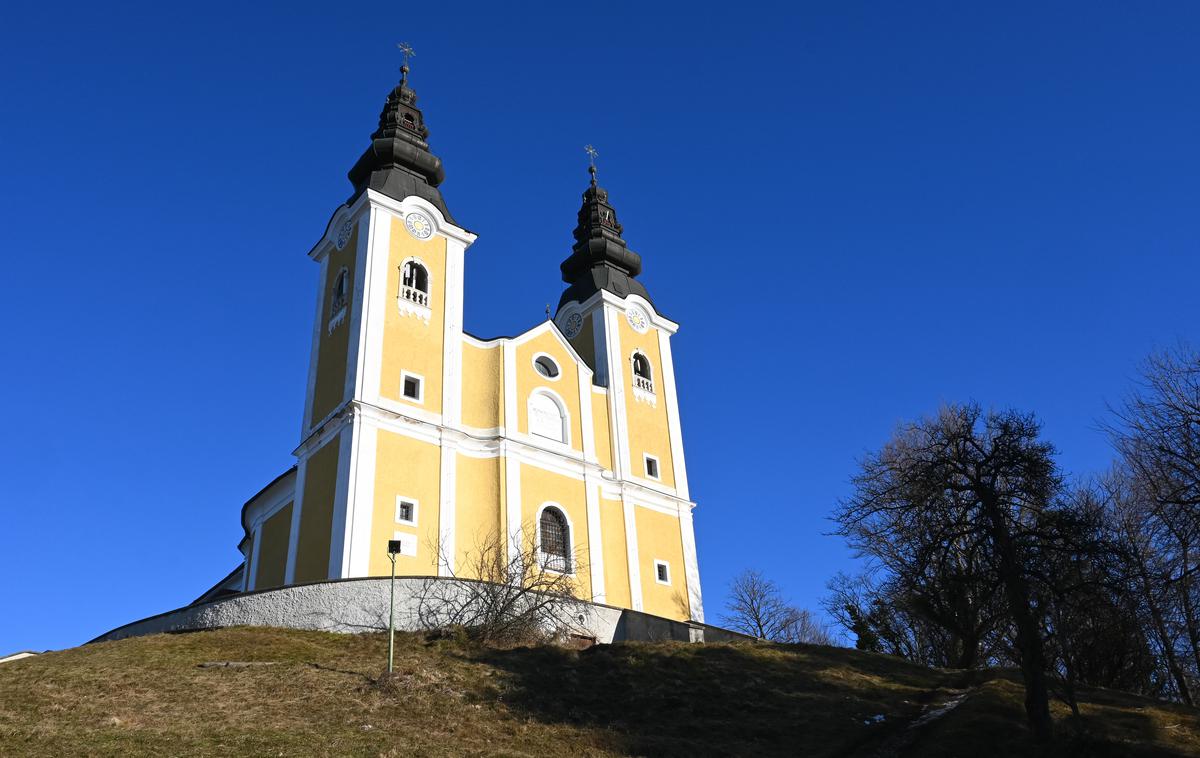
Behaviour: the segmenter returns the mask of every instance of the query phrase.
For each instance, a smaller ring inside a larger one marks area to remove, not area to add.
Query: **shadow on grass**
[[[1102,691],[1080,690],[1082,717],[1071,717],[1064,704],[1056,702],[1051,705],[1055,720],[1055,738],[1050,745],[1038,747],[1032,741],[1025,722],[1023,706],[1024,689],[1019,674],[1012,671],[985,670],[971,673],[968,678],[978,687],[966,701],[946,718],[924,730],[921,737],[905,755],[926,758],[957,758],[961,756],[1042,756],[1058,758],[1182,758],[1195,755],[1194,751],[1170,747],[1149,713],[1173,712],[1180,707],[1125,693],[1109,693],[1101,697]]]
[[[480,652],[476,656],[504,673],[504,700],[510,708],[544,722],[603,729],[611,750],[646,755],[703,755],[728,754],[830,756],[869,754],[871,745],[918,713],[923,695],[950,682],[947,673],[911,666],[895,659],[815,646],[626,643],[573,652],[549,647]]]

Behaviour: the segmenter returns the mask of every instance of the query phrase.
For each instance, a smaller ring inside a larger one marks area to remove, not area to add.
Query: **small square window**
[[[397,497],[396,504],[396,512],[395,521],[401,524],[416,525],[417,515],[417,502],[411,499],[402,497]]]
[[[669,564],[664,561],[655,560],[655,577],[657,583],[669,585],[670,583],[670,571]]]
[[[649,455],[645,455],[644,458],[645,472],[647,477],[651,479],[657,480],[660,478],[659,467],[659,462],[656,457]]]
[[[417,375],[404,372],[402,376],[402,394],[404,398],[417,402],[422,402],[422,388],[423,382],[421,377]]]

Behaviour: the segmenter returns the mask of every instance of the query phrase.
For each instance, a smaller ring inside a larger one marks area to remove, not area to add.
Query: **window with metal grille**
[[[661,584],[670,584],[670,571],[668,562],[656,560],[655,563],[655,577],[657,582]]]
[[[542,562],[545,568],[562,573],[569,573],[571,570],[569,529],[564,515],[556,508],[548,507],[543,510],[540,518],[539,531],[539,543]]]

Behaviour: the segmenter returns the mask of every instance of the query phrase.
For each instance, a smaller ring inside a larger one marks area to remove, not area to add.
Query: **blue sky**
[[[165,4],[10,6],[0,27],[0,199],[8,318],[0,389],[10,403],[0,447],[0,651],[75,645],[121,623],[185,604],[236,565],[240,504],[289,465],[298,437],[317,269],[305,256],[351,188],[344,176],[364,147],[398,68],[397,39],[416,47],[412,79],[448,176],[442,191],[458,220],[481,236],[467,255],[466,328],[479,335],[512,334],[535,325],[563,290],[558,274],[587,177],[584,143],[600,149],[599,169],[658,306],[682,326],[674,346],[708,617],[716,621],[730,576],[752,566],[778,580],[797,603],[815,607],[831,574],[855,566],[827,519],[862,454],[881,445],[898,422],[962,399],[1037,412],[1067,471],[1082,476],[1104,468],[1112,455],[1097,425],[1150,349],[1200,339],[1196,296],[1200,275],[1200,57],[1197,4],[1053,3],[913,3],[437,5],[343,3],[329,6],[206,3],[180,11]]]

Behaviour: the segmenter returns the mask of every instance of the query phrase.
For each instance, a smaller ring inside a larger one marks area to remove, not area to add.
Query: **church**
[[[429,134],[405,67],[387,98],[370,144],[348,173],[354,194],[337,209],[309,256],[319,267],[303,418],[295,466],[262,489],[242,507],[242,565],[200,599],[323,581],[390,575],[389,541],[398,541],[397,575],[469,578],[469,557],[488,539],[531,545],[545,568],[571,575],[583,600],[686,622],[703,622],[703,609],[671,345],[679,325],[662,315],[638,277],[642,258],[628,247],[607,191],[597,185],[594,164],[583,196],[570,252],[560,264],[564,288],[554,317],[514,337],[481,338],[463,328],[464,272],[474,235],[456,221],[440,190],[446,172],[427,142]]]

